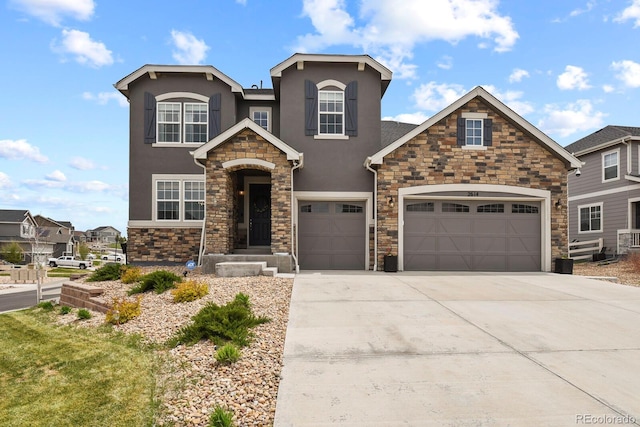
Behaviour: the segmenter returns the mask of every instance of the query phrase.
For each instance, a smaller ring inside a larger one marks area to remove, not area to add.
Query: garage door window
[[[469,207],[469,205],[458,204],[454,203],[442,203],[442,212],[453,213],[453,212],[458,213],[466,213],[470,212]]]
[[[538,214],[539,210],[537,206],[528,205],[524,204],[512,204],[512,213],[531,214]]]
[[[336,204],[335,207],[335,212],[338,213],[361,213],[363,212],[363,208],[362,206],[347,204]]]
[[[480,213],[504,213],[504,204],[488,204],[486,205],[481,205],[477,206],[477,212]]]
[[[418,203],[408,204],[406,208],[407,212],[433,212],[435,211],[435,207],[433,202],[424,202],[422,203]]]
[[[312,203],[310,204],[305,204],[300,206],[300,212],[305,213],[328,213],[329,211],[329,204],[327,203]]]

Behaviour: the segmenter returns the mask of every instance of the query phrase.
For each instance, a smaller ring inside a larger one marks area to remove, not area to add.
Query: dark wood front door
[[[270,246],[271,242],[271,188],[270,184],[251,184],[249,190],[249,246]]]

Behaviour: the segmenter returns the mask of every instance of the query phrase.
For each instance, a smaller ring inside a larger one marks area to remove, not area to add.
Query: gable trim
[[[220,134],[196,150],[192,152],[195,160],[201,163],[206,160],[208,152],[214,149],[245,129],[250,129],[271,144],[287,155],[287,160],[302,161],[303,155],[295,150],[284,142],[267,131],[249,118],[246,118]]]
[[[556,142],[516,113],[488,92],[482,87],[478,86],[456,101],[438,113],[428,119],[423,123],[394,142],[366,159],[365,164],[382,164],[385,156],[391,153],[427,129],[446,117],[450,115],[476,97],[480,98],[501,114],[508,118],[524,129],[532,135],[545,146],[548,150],[567,162],[571,168],[578,168],[583,165],[579,160],[568,152]]]

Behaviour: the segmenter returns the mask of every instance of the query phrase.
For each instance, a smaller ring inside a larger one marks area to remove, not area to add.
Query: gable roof
[[[241,132],[245,129],[249,129],[257,134],[283,152],[287,155],[287,160],[298,160],[302,163],[303,155],[269,132],[249,118],[246,118],[236,124],[197,149],[193,153],[194,159],[202,164],[207,157],[207,153]]]
[[[0,223],[22,223],[26,217],[30,216],[29,210],[0,210]]]
[[[115,88],[128,98],[129,89],[128,85],[148,73],[152,79],[155,79],[157,73],[182,73],[201,74],[209,80],[213,80],[214,77],[219,79],[231,87],[232,92],[243,92],[241,85],[214,67],[209,65],[159,65],[147,64],[138,69],[114,84]]]
[[[565,147],[566,150],[577,155],[581,155],[617,144],[629,139],[640,139],[640,127],[634,127],[611,125],[605,127],[585,137],[584,137]]]
[[[441,120],[454,112],[476,97],[480,98],[491,107],[526,131],[536,139],[551,152],[566,162],[573,168],[578,168],[582,166],[581,162],[548,136],[520,116],[492,95],[482,87],[478,86],[450,105],[398,139],[366,159],[365,164],[382,164],[384,157]]]
[[[296,53],[271,69],[270,72],[274,87],[278,91],[279,86],[278,82],[281,77],[284,70],[295,64],[304,67],[304,62],[333,63],[349,63],[358,64],[358,69],[364,70],[365,66],[369,66],[380,74],[382,91],[380,92],[383,96],[392,78],[392,71],[368,55],[349,55],[327,54],[312,54]]]
[[[419,125],[408,123],[394,121],[384,120],[381,123],[381,144],[380,148],[384,148],[417,127]]]

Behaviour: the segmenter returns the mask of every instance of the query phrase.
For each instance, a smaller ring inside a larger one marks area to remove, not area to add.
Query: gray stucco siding
[[[187,144],[182,147],[160,147],[144,143],[144,127],[140,124],[144,123],[144,92],[151,92],[154,96],[174,92],[188,92],[200,94],[209,97],[216,93],[221,93],[222,103],[221,111],[222,131],[235,124],[236,116],[236,100],[229,86],[219,80],[207,81],[204,76],[178,75],[164,76],[160,74],[157,80],[152,80],[147,77],[141,78],[130,84],[130,120],[129,127],[130,131],[129,158],[130,163],[129,180],[129,220],[152,220],[152,202],[153,198],[152,179],[152,174],[202,174],[203,170],[194,164],[193,157],[188,153],[200,145],[194,144]],[[177,98],[177,101],[188,101],[191,99]]]
[[[280,105],[275,101],[257,101],[251,100],[238,102],[236,118],[239,122],[245,118],[250,118],[250,109],[253,107],[267,107],[271,108],[271,133],[279,138],[280,136]]]
[[[304,63],[304,70],[298,70],[293,66],[283,71],[280,89],[280,120],[284,125],[280,130],[280,138],[305,156],[304,168],[296,172],[295,185],[296,191],[373,191],[373,175],[363,167],[364,159],[378,150],[381,137],[380,123],[381,113],[381,85],[380,74],[367,66],[364,71],[358,71],[357,64],[330,64]],[[336,80],[346,85],[353,81],[358,81],[357,104],[357,135],[342,140],[320,139],[305,135],[305,79],[317,83],[330,79]]]

